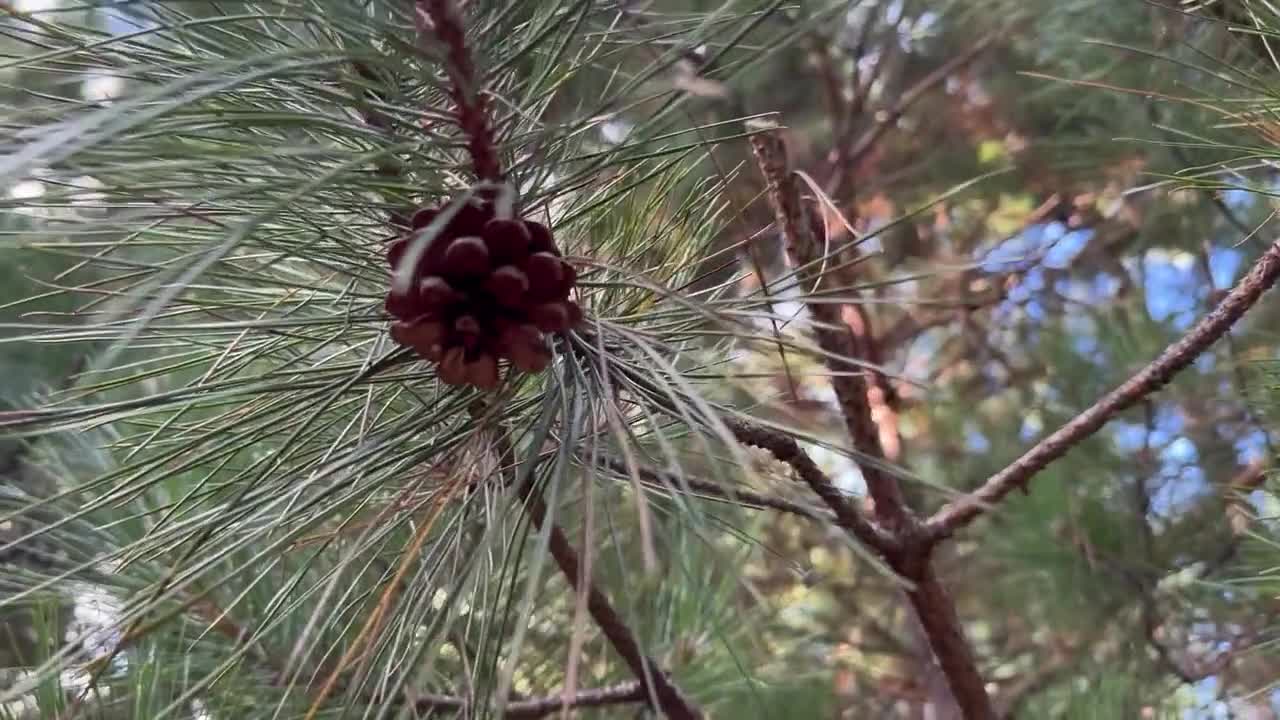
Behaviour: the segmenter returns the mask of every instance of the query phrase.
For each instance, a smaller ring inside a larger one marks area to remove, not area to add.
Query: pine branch
[[[1257,261],[1249,272],[1213,311],[1142,370],[1050,435],[1005,468],[991,477],[976,491],[943,507],[926,522],[924,530],[929,542],[936,542],[951,535],[973,521],[1016,489],[1024,489],[1036,474],[1096,432],[1113,417],[1162,387],[1230,329],[1280,277],[1280,241],[1276,241]]]
[[[800,479],[804,482],[824,501],[834,514],[837,525],[849,531],[864,544],[883,553],[891,553],[900,550],[900,543],[897,538],[866,518],[832,482],[792,437],[746,421],[726,420],[729,429],[740,442],[766,450],[779,461],[789,465]]]
[[[639,681],[643,697],[673,720],[699,720],[705,716],[684,694],[654,660],[643,653],[632,631],[617,613],[608,599],[589,579],[581,578],[578,554],[560,527],[553,525],[549,529],[550,552],[568,582],[575,592],[585,592],[587,596],[587,609],[593,620]],[[542,529],[547,520],[547,509],[543,500],[531,493],[526,500],[526,509],[537,528]]]
[[[589,578],[582,577],[579,556],[560,527],[553,524],[548,528],[550,553],[575,593],[586,593],[588,613],[614,649],[622,658],[639,682],[643,698],[674,720],[699,720],[704,717],[699,708],[690,702],[655,661],[643,653],[631,630],[618,614],[608,599]],[[543,529],[548,520],[547,506],[538,493],[535,473],[527,472],[527,478],[517,493],[536,528]],[[505,427],[499,422],[494,432],[494,445],[499,467],[505,468],[506,480],[509,485],[517,478],[514,448]],[[481,405],[475,403],[470,410],[478,422],[483,422]]]
[[[880,549],[886,560],[894,570],[915,584],[906,591],[956,701],[967,720],[990,720],[996,714],[955,610],[954,604],[932,569],[930,559],[932,545],[921,542],[919,521],[906,505],[898,483],[874,463],[885,458],[869,392],[876,388],[851,362],[868,349],[865,337],[860,341],[856,331],[843,323],[841,303],[808,303],[808,311],[814,318],[818,346],[825,352],[827,365],[833,371],[832,384],[852,443],[874,462],[860,464],[869,492],[875,503],[876,520],[895,538],[899,546]],[[776,129],[766,129],[750,137],[753,151],[768,185],[768,195],[789,254],[799,272],[798,281],[815,293],[822,293],[830,278],[818,269],[826,253],[815,236],[795,178],[789,166],[784,145]]]
[[[501,167],[496,153],[493,130],[487,110],[487,100],[482,90],[482,80],[477,74],[461,20],[453,0],[416,0],[416,25],[420,37],[434,37],[446,48],[445,67],[450,80],[449,93],[454,103],[457,121],[467,139],[467,147],[472,159],[475,174],[483,181],[499,181],[502,176]]]
[[[873,459],[884,458],[877,425],[873,421],[867,397],[869,385],[866,375],[853,361],[860,356],[857,340],[841,316],[841,305],[837,303],[808,303],[807,308],[814,319],[817,344],[826,354],[826,364],[833,374],[831,380],[851,440],[858,451]],[[801,274],[796,280],[811,293],[817,294],[829,289],[826,276],[814,272],[826,254],[815,236],[797,184],[791,172],[783,142],[775,128],[751,135],[751,146],[768,185],[768,193],[777,224],[785,238],[788,254]],[[896,480],[872,463],[861,463],[862,471],[875,506],[875,516],[889,531],[896,532],[909,526],[912,522]]]
[[[674,475],[649,467],[640,466],[637,470],[641,480],[646,485],[670,493],[678,493],[744,507],[777,511],[820,522],[839,524],[840,520],[833,512],[777,497],[711,481]],[[623,478],[629,478],[630,472],[626,463],[619,460],[608,460],[608,467]]]
[[[599,706],[623,702],[650,701],[674,720],[695,720],[703,715],[669,679],[656,662],[642,653],[632,632],[599,589],[587,579],[581,578],[579,556],[560,527],[553,525],[549,528],[551,554],[572,588],[587,595],[588,612],[614,648],[638,679],[637,683],[608,691],[587,691],[577,695],[578,701],[566,703],[561,697],[511,703],[506,706],[506,717],[538,717],[571,707]],[[446,49],[445,67],[450,80],[449,93],[454,103],[459,126],[467,137],[467,146],[477,178],[483,181],[498,181],[502,176],[486,104],[457,9],[451,0],[417,0],[415,18],[420,38],[435,37]],[[531,472],[519,494],[535,526],[541,530],[547,521],[546,504],[536,493],[534,476]],[[514,451],[504,427],[498,423],[494,443],[500,466],[506,466],[508,486],[514,481]],[[369,125],[382,130],[387,124],[370,112],[364,119]],[[470,410],[477,422],[484,424],[483,406],[475,403]],[[428,709],[437,707],[428,701]],[[453,709],[465,710],[464,704]]]

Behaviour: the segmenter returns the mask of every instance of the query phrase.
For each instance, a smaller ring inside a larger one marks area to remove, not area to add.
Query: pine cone
[[[417,211],[388,248],[388,259],[393,275],[412,261],[408,284],[393,283],[384,306],[393,319],[391,335],[398,344],[414,349],[420,357],[436,364],[438,377],[447,384],[494,388],[499,382],[498,360],[506,360],[523,372],[541,372],[551,361],[546,335],[566,332],[582,321],[582,310],[568,297],[577,280],[576,270],[563,259],[548,228],[537,222],[496,217],[491,203],[474,199],[461,207],[428,243],[418,242],[443,210],[429,207]]]

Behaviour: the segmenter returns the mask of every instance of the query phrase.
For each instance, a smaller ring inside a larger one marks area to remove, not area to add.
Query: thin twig
[[[871,461],[860,464],[868,490],[875,504],[875,519],[900,545],[881,551],[892,568],[914,584],[906,591],[948,685],[966,720],[993,720],[995,713],[952,601],[930,566],[931,545],[919,542],[919,521],[906,505],[898,482],[881,468],[885,455],[869,395],[872,385],[854,364],[868,350],[843,319],[840,303],[808,303],[808,311],[813,317],[817,343],[825,354],[828,368],[833,371],[832,384],[852,443]],[[828,284],[828,274],[820,269],[826,253],[816,238],[777,128],[764,130],[752,136],[751,146],[768,185],[768,195],[791,258],[801,272],[798,280],[812,293],[821,293]],[[840,515],[845,498],[819,491],[825,501],[839,500],[832,509]],[[780,453],[786,454],[791,448],[779,448]],[[860,516],[849,514],[851,522]]]
[[[1099,430],[1108,420],[1162,387],[1228,331],[1280,277],[1280,241],[1276,241],[1258,260],[1249,272],[1212,312],[1198,323],[1181,339],[1169,347],[1156,359],[1121,385],[1040,442],[1008,466],[991,477],[976,491],[945,506],[925,523],[925,535],[931,543],[948,537],[971,522],[1016,489],[1023,489],[1038,472]]]
[[[641,683],[634,681],[601,688],[578,691],[567,699],[560,693],[542,697],[510,702],[505,707],[504,718],[530,720],[547,716],[568,709],[596,708],[644,701],[646,696]],[[456,713],[464,717],[470,717],[472,708],[466,699],[454,696],[420,694],[415,698],[414,707],[420,713],[428,714],[446,712]]]
[[[736,420],[725,420],[729,429],[740,442],[766,450],[778,460],[790,466],[799,478],[809,486],[827,505],[835,515],[836,524],[849,531],[864,544],[883,553],[892,553],[900,550],[900,544],[895,537],[865,517],[832,482],[792,437],[755,424]]]
[[[676,475],[645,466],[636,468],[641,480],[645,485],[668,492],[751,508],[777,511],[820,522],[839,524],[839,520],[833,512],[809,505],[716,482]],[[630,471],[624,462],[612,459],[605,461],[609,468],[623,478],[629,478]]]
[[[856,167],[876,146],[913,104],[934,88],[944,82],[951,75],[976,59],[1000,38],[1009,36],[1009,29],[1005,28],[988,34],[972,46],[929,73],[899,95],[896,103],[880,115],[877,122],[845,150],[839,147],[832,161],[826,189],[828,194],[835,195],[848,171]]]
[[[643,698],[673,720],[702,720],[703,714],[674,683],[658,663],[643,653],[632,631],[617,613],[608,599],[589,578],[582,578],[578,554],[561,528],[553,524],[548,529],[550,553],[573,591],[587,595],[587,612],[640,683]],[[535,473],[529,470],[518,494],[534,526],[541,531],[548,521],[547,506],[539,494]],[[499,467],[504,469],[508,485],[518,477],[513,446],[505,426],[499,421],[494,429],[493,443]],[[470,410],[478,420],[483,412],[478,404]]]

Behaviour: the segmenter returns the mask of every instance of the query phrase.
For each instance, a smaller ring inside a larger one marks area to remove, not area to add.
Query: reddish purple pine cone
[[[498,361],[505,360],[522,372],[541,372],[552,360],[547,335],[567,332],[583,320],[582,309],[570,297],[578,272],[563,259],[548,227],[528,220],[495,218],[491,203],[475,199],[462,206],[425,246],[418,244],[443,209],[423,208],[413,214],[402,234],[388,245],[388,261],[393,275],[411,255],[417,256],[408,278],[404,291],[389,290],[385,307],[393,319],[391,334],[394,341],[436,365],[438,377],[447,384],[492,389],[500,382]]]

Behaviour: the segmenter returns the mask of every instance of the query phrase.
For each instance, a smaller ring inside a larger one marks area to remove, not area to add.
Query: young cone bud
[[[416,263],[411,272],[416,275],[437,272],[443,260],[444,249],[447,242],[443,234],[435,236],[424,248],[417,249],[423,241],[421,231],[415,230],[409,234],[392,242],[388,247],[388,262],[393,273],[399,271],[401,263],[410,249],[414,248],[418,254]]]
[[[473,361],[466,365],[466,378],[469,383],[481,389],[492,389],[498,385],[499,381],[498,365],[495,357],[487,353],[482,353]]]
[[[559,333],[568,330],[570,326],[570,314],[565,302],[551,302],[535,306],[530,312],[530,316],[539,330],[549,333]]]
[[[483,275],[489,272],[490,267],[489,252],[483,240],[478,237],[469,236],[456,239],[449,245],[444,256],[444,269],[451,275],[462,277],[470,277]]]
[[[423,208],[414,213],[411,220],[412,229],[419,230],[429,225],[439,214],[438,210],[434,208]]]
[[[546,347],[542,336],[535,326],[525,324],[509,328],[502,340],[506,348],[508,356],[517,368],[526,372],[539,372],[545,369],[550,363],[551,357]]]
[[[570,300],[564,302],[569,314],[569,327],[572,328],[580,324],[584,320],[584,315],[578,303]]]
[[[472,236],[480,235],[485,225],[491,216],[492,210],[472,199],[463,205],[448,223],[448,233],[451,237]]]
[[[529,288],[529,281],[524,272],[514,266],[506,265],[495,270],[486,281],[485,287],[487,291],[491,293],[499,304],[508,307],[518,307]]]
[[[448,385],[460,385],[467,381],[467,370],[465,358],[465,350],[461,347],[453,347],[446,351],[440,361],[437,372],[439,378]]]
[[[489,221],[484,228],[483,238],[490,252],[491,261],[494,265],[509,264],[520,265],[525,261],[530,253],[530,235],[523,221],[494,219]]]
[[[555,243],[552,234],[546,226],[540,223],[532,221],[524,221],[524,225],[529,232],[531,239],[530,249],[534,252],[544,252],[553,254],[558,256],[560,252]]]
[[[387,312],[394,317],[403,320],[413,319],[427,311],[417,293],[400,293],[392,292],[387,295],[384,305]]]
[[[529,294],[533,300],[545,301],[554,299],[561,287],[564,279],[564,269],[565,265],[557,256],[544,252],[539,252],[531,256],[524,267],[530,283]]]
[[[391,329],[392,338],[399,344],[403,346],[411,347],[420,355],[425,358],[440,357],[440,346],[445,336],[445,325],[438,320],[430,319],[425,319],[410,323],[401,321],[393,323]]]
[[[567,299],[573,287],[577,285],[578,271],[569,263],[562,259],[562,264],[563,276],[560,295],[559,293],[556,299]]]
[[[457,318],[454,323],[454,329],[460,336],[460,340],[465,348],[469,350],[474,349],[479,343],[481,339],[482,326],[478,320],[472,315],[464,315]]]
[[[409,275],[410,286],[401,292],[388,292],[386,307],[395,320],[390,333],[398,344],[435,363],[442,382],[492,388],[500,383],[499,359],[508,359],[519,371],[540,372],[550,365],[553,356],[543,333],[563,333],[582,321],[582,311],[569,297],[578,277],[575,269],[563,260],[550,230],[540,222],[495,218],[495,193],[480,192],[461,205],[426,208],[399,217],[400,235],[388,244],[387,257],[394,273]],[[411,267],[401,267],[412,249],[418,257]],[[447,209],[452,213],[448,223],[434,227]],[[429,243],[424,233],[435,227]]]
[[[387,258],[390,269],[394,272],[403,256],[408,244],[406,239],[401,238],[392,241],[387,248]]]
[[[428,276],[422,280],[419,286],[419,294],[422,300],[422,304],[431,310],[436,310],[457,302],[460,298],[460,294],[445,280],[438,276]]]

